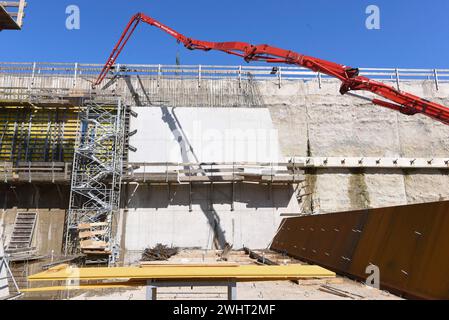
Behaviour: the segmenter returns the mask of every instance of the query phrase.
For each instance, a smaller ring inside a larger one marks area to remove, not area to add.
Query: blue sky
[[[211,41],[245,41],[257,44],[265,43],[332,61],[357,67],[445,68],[449,68],[449,0],[422,1],[418,0],[299,0],[253,1],[231,0],[222,1],[206,0],[88,0],[29,0],[23,31],[4,31],[0,33],[0,61],[27,61],[103,63],[107,57],[130,17],[135,13],[141,11],[191,37]],[[120,58],[119,63],[174,64],[179,49],[181,64],[205,64],[236,65],[245,63],[238,58],[221,53],[189,51],[178,45],[171,37],[152,27],[142,24]],[[65,29],[66,7],[72,4],[79,5],[81,12],[81,30],[69,30]],[[365,26],[366,15],[365,10],[369,4],[377,5],[381,11],[381,30],[368,30]]]

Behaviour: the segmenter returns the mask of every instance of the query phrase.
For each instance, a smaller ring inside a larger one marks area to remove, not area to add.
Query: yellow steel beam
[[[153,261],[149,262],[140,262],[140,267],[152,267],[156,266],[171,267],[239,267],[240,265],[236,263],[222,262],[224,263],[187,263],[181,264],[177,263],[173,263],[165,261]]]
[[[145,286],[147,282],[118,282],[116,283],[110,283],[88,284],[63,286],[41,287],[22,289],[21,288],[21,292],[25,293],[48,292],[55,291],[78,290],[89,290],[108,289],[112,288],[113,289],[123,289],[133,287],[141,286]]]
[[[156,266],[134,267],[104,268],[56,268],[28,277],[28,281],[59,281],[71,279],[76,279],[81,281],[88,280],[119,280],[128,279],[133,280],[138,279],[142,280],[146,279],[163,280],[209,280],[232,279],[236,281],[260,281],[293,280],[303,278],[320,278],[335,277],[335,273],[321,267],[312,265],[263,266],[251,265],[243,265],[238,267],[230,266],[217,267],[199,266],[187,268],[183,266],[175,267]]]

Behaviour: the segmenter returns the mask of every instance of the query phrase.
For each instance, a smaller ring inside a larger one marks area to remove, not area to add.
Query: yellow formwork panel
[[[107,283],[91,284],[75,285],[63,286],[41,287],[21,289],[20,291],[24,293],[47,292],[57,291],[78,290],[86,290],[109,289],[124,289],[132,287],[144,286],[147,284],[144,282],[116,282],[112,283]]]
[[[44,109],[39,108],[37,109],[21,107],[5,107],[0,109],[0,161],[13,162],[26,162],[30,161],[43,162],[71,162],[73,157],[73,151],[79,125],[77,109],[62,108]]]
[[[102,268],[74,268],[66,267],[50,269],[44,272],[27,277],[30,282],[37,281],[60,281],[74,279],[82,281],[91,280],[142,280],[146,279],[161,280],[209,280],[232,279],[238,281],[264,281],[287,280],[294,280],[304,278],[331,278],[336,276],[335,273],[319,266],[311,265],[298,265],[275,266],[242,265],[237,267],[233,266],[214,267],[206,266],[194,266],[190,267],[180,266],[177,267],[160,265],[156,266],[134,267]]]

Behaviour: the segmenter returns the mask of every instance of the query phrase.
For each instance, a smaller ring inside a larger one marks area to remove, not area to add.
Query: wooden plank
[[[167,261],[153,261],[151,262],[140,262],[140,266],[143,267],[161,266],[161,265],[165,267],[238,267],[239,265],[240,264],[232,263],[187,263],[183,264],[166,262]]]
[[[95,231],[88,231],[80,232],[79,234],[79,238],[83,239],[86,238],[92,238],[90,237],[105,235],[107,233],[106,230],[99,230]]]
[[[29,166],[34,167],[64,167],[66,163],[64,162],[18,162],[18,166],[22,166],[27,167]]]
[[[224,181],[222,182],[229,181],[243,181],[244,179],[243,177],[235,176],[194,176],[190,177],[179,177],[179,181],[184,182],[219,182]]]
[[[22,255],[24,256],[13,256],[9,257],[9,261],[14,262],[19,262],[34,261],[44,259],[48,257],[48,256],[27,255]]]
[[[52,292],[56,291],[79,290],[86,290],[109,289],[124,289],[132,287],[141,286],[145,286],[146,282],[129,281],[131,282],[117,282],[107,283],[89,284],[85,284],[77,286],[64,286],[42,287],[22,289],[21,288],[21,292],[33,293],[40,292]]]
[[[61,267],[62,264],[67,265],[68,262],[71,262],[81,257],[80,255],[75,255],[77,256],[74,256],[63,259],[46,264],[45,263],[42,267],[43,270],[48,270],[55,267]]]
[[[265,175],[261,177],[262,182],[263,181],[283,182],[293,182],[293,181],[297,182],[301,182],[305,180],[305,176],[303,175],[295,175],[271,176],[267,176]]]
[[[95,223],[82,223],[78,225],[78,229],[81,230],[86,229],[90,229],[95,227],[99,227],[108,226],[108,223],[104,222],[99,222]]]
[[[26,248],[21,248],[7,249],[4,251],[11,254],[18,253],[29,252],[37,250],[36,249],[36,247],[30,247]]]
[[[108,246],[108,244],[104,241],[84,240],[86,241],[80,241],[80,248],[83,249],[106,249]]]
[[[63,171],[63,168],[31,168],[33,167],[27,168],[23,168],[23,167],[21,168],[12,168],[13,171],[18,171],[16,172],[23,171],[27,172],[28,171],[32,173],[36,173],[38,171],[52,172],[52,171],[56,172],[60,171],[59,172]]]
[[[4,7],[19,7],[21,1],[0,1],[0,5]]]
[[[106,250],[83,250],[83,253],[87,255],[110,255],[111,253],[110,251]]]
[[[17,14],[17,18],[16,22],[19,27],[21,28],[23,24],[24,10],[26,4],[25,0],[20,0],[20,1]]]
[[[95,268],[68,268],[57,271],[47,271],[27,277],[29,281],[64,281],[70,279],[76,279],[82,281],[92,280],[135,279],[141,280],[148,279],[190,281],[207,281],[229,279],[236,281],[262,281],[291,280],[307,278],[335,278],[336,274],[324,268],[314,265],[263,266],[253,265],[241,265],[237,267],[228,266],[220,267],[166,267],[162,265],[155,266],[139,267]]]

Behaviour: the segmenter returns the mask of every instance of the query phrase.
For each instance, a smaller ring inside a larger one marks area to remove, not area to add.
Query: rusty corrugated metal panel
[[[449,201],[376,209],[285,219],[280,230],[274,239],[272,246],[273,250],[285,252],[292,256],[329,268],[339,273],[361,280],[367,279],[366,268],[370,263],[380,267],[381,287],[397,294],[412,298],[437,299],[449,299],[449,278],[447,274],[449,270]]]
[[[321,265],[336,268],[343,271],[347,271],[349,267],[349,262],[348,258],[352,257],[354,249],[360,237],[360,233],[351,231],[358,229],[363,223],[365,219],[365,215],[358,215],[352,214],[348,215],[339,214],[311,216],[287,219],[274,241],[272,247],[274,249],[280,250],[309,261],[315,261]],[[346,223],[341,223],[344,219]]]

